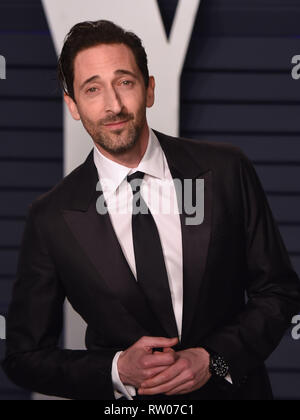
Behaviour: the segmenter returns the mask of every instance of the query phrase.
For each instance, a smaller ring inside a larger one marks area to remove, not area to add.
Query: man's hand
[[[118,361],[118,370],[120,379],[124,385],[130,385],[139,388],[144,381],[157,375],[175,363],[178,355],[170,348],[178,343],[178,338],[168,339],[169,338],[151,337],[143,337],[136,343],[121,354]],[[153,348],[165,348],[164,352],[153,352]]]
[[[208,382],[211,377],[209,370],[209,354],[203,348],[194,348],[175,353],[178,358],[172,365],[158,374],[156,376],[144,381],[138,391],[139,395],[152,395],[159,394],[174,395],[190,393],[204,386]],[[165,354],[171,354],[174,352],[169,349],[164,351]]]

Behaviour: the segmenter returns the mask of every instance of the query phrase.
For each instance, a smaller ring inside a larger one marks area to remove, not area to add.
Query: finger
[[[203,387],[210,380],[211,376],[207,376],[203,378],[202,379],[202,380],[195,385],[195,382],[191,381],[188,382],[175,388],[166,394],[167,395],[181,395],[192,392]]]
[[[158,352],[157,353],[144,355],[141,360],[141,364],[144,369],[153,368],[153,367],[170,366],[175,363],[176,359],[174,355],[170,353],[166,353]]]
[[[151,348],[158,348],[171,347],[175,346],[178,342],[178,338],[173,338],[155,337],[145,337],[147,336],[140,338],[139,343],[144,347]]]
[[[151,378],[164,371],[166,368],[165,366],[161,366],[159,367],[158,367],[147,369],[143,371],[143,375],[145,379],[145,380]]]
[[[161,385],[149,388],[145,388],[143,387],[139,389],[139,394],[143,395],[147,395],[164,394],[171,392],[173,389],[177,389],[179,387],[184,387],[185,384],[188,383],[195,385],[188,377],[186,373],[187,372],[182,372],[182,373],[174,378],[170,381],[162,384]]]
[[[163,351],[165,353],[172,354],[174,356],[175,360],[175,361],[179,359],[179,355],[174,349],[170,348],[164,348]]]
[[[151,388],[159,386],[165,383],[167,383],[174,379],[175,377],[182,373],[183,369],[182,364],[180,363],[175,362],[175,363],[160,374],[148,380],[144,381],[141,385],[142,388]]]
[[[165,353],[175,353],[175,350],[171,348],[167,347],[169,348],[164,348],[163,351]]]
[[[164,394],[168,396],[175,395],[183,395],[192,392],[197,389],[197,388],[194,383],[195,382],[189,381],[185,383],[180,385],[179,386],[174,388],[168,392],[167,392]]]
[[[160,350],[153,351],[153,354],[170,353],[175,353],[175,349],[174,351],[172,348],[163,348],[163,349],[159,351]]]

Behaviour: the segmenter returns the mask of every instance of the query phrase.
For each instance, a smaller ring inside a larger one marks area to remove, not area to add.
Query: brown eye
[[[122,81],[122,84],[126,86],[134,85],[133,84],[133,82],[129,80],[126,80]]]
[[[88,88],[87,93],[94,93],[98,90],[96,89],[98,88],[94,87],[89,89]]]

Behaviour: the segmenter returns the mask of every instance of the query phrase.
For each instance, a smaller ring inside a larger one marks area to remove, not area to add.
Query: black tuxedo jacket
[[[51,191],[32,204],[28,217],[19,260],[17,276],[7,322],[7,352],[3,367],[9,377],[20,386],[42,393],[73,399],[114,399],[111,375],[112,360],[117,351],[126,349],[143,336],[170,336],[170,326],[174,323],[173,312],[166,309],[158,321],[138,285],[125,259],[108,215],[98,215],[96,209],[97,191],[97,172],[91,152],[84,164],[76,169]],[[182,398],[191,399],[272,399],[272,393],[263,362],[276,348],[294,316],[300,309],[300,293],[299,280],[293,269],[258,178],[249,160],[237,149],[231,146],[169,137],[156,132],[174,179],[205,179],[205,221],[199,226],[185,225],[185,212],[180,216],[182,224],[184,274],[182,339],[179,350],[202,346],[223,356],[229,365],[234,387],[211,380],[201,389]],[[88,325],[86,336],[87,351],[62,350],[58,345],[63,325],[63,304],[66,297]]]

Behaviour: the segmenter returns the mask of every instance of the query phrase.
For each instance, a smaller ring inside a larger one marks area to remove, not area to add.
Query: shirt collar
[[[146,151],[142,159],[137,168],[133,169],[127,167],[117,163],[109,159],[100,152],[98,148],[94,145],[94,160],[98,173],[100,181],[103,179],[109,180],[109,188],[106,186],[110,191],[111,193],[115,192],[127,176],[138,171],[144,172],[147,175],[161,179],[165,179],[165,164],[163,151],[157,138],[153,131],[150,128],[149,133],[149,139]]]

